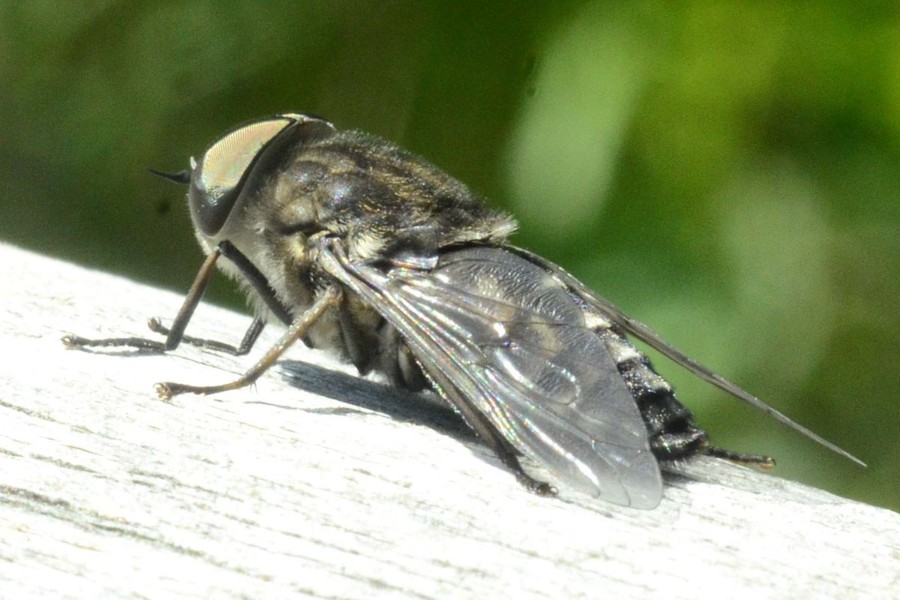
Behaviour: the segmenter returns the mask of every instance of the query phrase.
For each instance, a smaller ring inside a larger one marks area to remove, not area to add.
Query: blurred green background
[[[516,242],[558,262],[685,351],[869,463],[869,469],[858,468],[658,359],[657,364],[719,446],[778,457],[778,474],[895,510],[900,509],[900,376],[898,300],[900,267],[900,12],[894,3],[819,2],[791,5],[763,2],[604,3],[360,2],[210,2],[2,2],[0,12],[0,240],[174,289],[186,290],[200,262],[181,189],[147,174],[147,166],[177,172],[221,133],[241,121],[282,111],[308,112],[395,140],[439,165],[521,219]],[[222,281],[211,293],[216,302],[243,304]]]

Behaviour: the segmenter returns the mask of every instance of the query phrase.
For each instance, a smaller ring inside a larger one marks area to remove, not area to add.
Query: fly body
[[[640,338],[694,373],[836,451],[847,454],[671,347],[649,328],[629,318],[556,265],[507,242],[516,225],[510,216],[490,209],[464,185],[422,159],[380,139],[356,131],[340,131],[325,120],[301,114],[285,114],[240,125],[213,144],[186,172],[161,175],[189,186],[189,205],[198,240],[207,257],[171,329],[153,319],[151,328],[166,336],[165,342],[140,338],[87,339],[68,335],[63,340],[71,347],[126,346],[165,352],[184,342],[236,354],[247,354],[266,322],[274,318],[288,326],[284,335],[241,379],[218,386],[202,387],[172,383],[157,384],[162,397],[188,392],[207,394],[237,388],[255,381],[295,340],[337,353],[363,373],[382,371],[394,385],[414,390],[431,387],[452,405],[530,491],[552,495],[559,484],[624,506],[654,508],[663,496],[659,463],[706,454],[766,467],[774,464],[768,457],[740,455],[713,447],[669,386],[625,335]],[[190,337],[183,332],[216,266],[247,288],[257,314],[239,347]],[[535,480],[519,464],[523,456],[541,465],[551,481]]]

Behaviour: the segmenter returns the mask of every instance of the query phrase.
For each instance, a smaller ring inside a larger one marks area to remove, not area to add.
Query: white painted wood
[[[0,244],[3,283],[0,304],[0,597],[279,597],[576,598],[581,597],[900,598],[900,515],[709,459],[691,466],[695,479],[670,477],[662,505],[654,511],[628,510],[585,498],[549,499],[528,495],[485,449],[472,441],[454,418],[415,397],[360,378],[321,354],[297,348],[253,388],[206,398],[186,395],[168,404],[155,398],[152,385],[159,380],[218,383],[242,371],[254,357],[230,358],[185,347],[168,356],[126,356],[65,350],[59,340],[64,332],[89,336],[144,335],[147,316],[173,317],[182,297]],[[250,318],[202,305],[188,332],[237,342]],[[301,359],[339,371],[303,366]]]

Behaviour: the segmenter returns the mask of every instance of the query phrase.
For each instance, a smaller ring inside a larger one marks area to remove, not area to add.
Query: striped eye
[[[194,223],[204,235],[213,236],[219,232],[230,214],[242,190],[247,175],[262,152],[279,134],[298,122],[299,115],[284,115],[243,125],[227,134],[209,148],[197,162],[192,159],[191,187],[189,194],[189,202]]]

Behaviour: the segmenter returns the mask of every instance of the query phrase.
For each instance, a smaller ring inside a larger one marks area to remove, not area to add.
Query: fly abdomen
[[[673,388],[654,370],[648,358],[630,343],[627,339],[610,328],[596,329],[614,358],[618,370],[635,401],[646,426],[651,450],[659,460],[671,460],[688,457],[703,451],[707,445],[708,434],[694,424],[692,412],[676,399]]]

